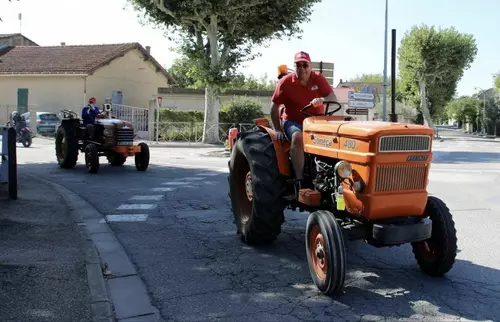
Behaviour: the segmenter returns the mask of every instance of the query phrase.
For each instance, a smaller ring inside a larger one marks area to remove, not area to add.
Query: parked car
[[[56,113],[48,112],[37,112],[36,126],[36,130],[38,134],[45,135],[55,135],[56,127],[60,124],[61,120]],[[30,112],[22,114],[25,118],[29,125]]]

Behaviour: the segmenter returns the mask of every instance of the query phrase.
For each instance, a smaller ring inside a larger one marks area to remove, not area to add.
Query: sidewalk
[[[83,248],[84,236],[81,229],[72,219],[68,208],[61,196],[44,183],[19,174],[19,196],[17,201],[9,201],[4,186],[0,188],[0,321],[38,321],[64,322],[73,321],[93,321],[90,287],[87,277],[86,256]]]

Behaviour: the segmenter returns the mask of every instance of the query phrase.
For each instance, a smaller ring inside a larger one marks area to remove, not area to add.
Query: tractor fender
[[[288,140],[277,140],[275,136],[275,130],[271,128],[263,126],[257,125],[266,131],[269,135],[272,141],[276,155],[279,171],[282,175],[287,176],[291,176],[291,172],[289,158],[290,146],[291,142]]]

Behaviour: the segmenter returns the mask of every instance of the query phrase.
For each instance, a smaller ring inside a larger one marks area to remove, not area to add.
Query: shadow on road
[[[294,318],[318,320],[327,316],[342,320],[359,319],[360,315],[390,318],[435,318],[439,320],[454,320],[458,316],[471,320],[500,319],[499,294],[500,271],[460,259],[446,278],[429,278],[420,272],[409,246],[378,249],[358,241],[347,241],[348,263],[348,276],[344,294],[331,298],[320,295],[312,283],[305,254],[304,231],[308,213],[287,212],[281,235],[273,246],[256,248],[245,246],[237,236],[228,197],[227,174],[203,169],[189,169],[151,164],[147,172],[136,172],[132,159],[123,167],[112,167],[104,164],[96,175],[87,174],[82,163],[72,170],[59,169],[56,163],[19,165],[19,171],[39,171],[41,175],[71,188],[94,184],[96,188],[79,191],[85,199],[104,203],[113,194],[126,194],[126,187],[146,191],[156,179],[158,185],[166,180],[187,180],[203,172],[207,174],[203,180],[192,181],[167,195],[157,212],[145,223],[119,223],[110,225],[132,260],[164,318],[174,320],[208,320],[221,317],[231,321],[247,320],[249,315],[252,319],[264,321],[273,319],[290,321]],[[499,153],[484,153],[483,159],[499,157]],[[479,162],[465,161],[457,156],[454,162]],[[95,199],[96,189],[100,193],[99,200]]]

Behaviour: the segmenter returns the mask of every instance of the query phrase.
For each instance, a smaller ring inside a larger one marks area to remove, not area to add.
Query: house
[[[13,46],[39,46],[39,45],[23,35],[19,33],[15,33],[13,34],[0,34],[0,46],[4,45]]]
[[[66,46],[63,42],[60,46],[0,46],[0,122],[5,121],[5,116],[10,114],[13,106],[21,112],[26,111],[28,105],[30,111],[58,112],[62,109],[70,109],[78,113],[91,96],[96,97],[98,106],[110,100],[114,103],[137,107],[148,108],[151,100],[155,100],[158,87],[165,87],[172,83],[173,79],[161,65],[151,56],[150,47],[145,48],[138,43]]]

